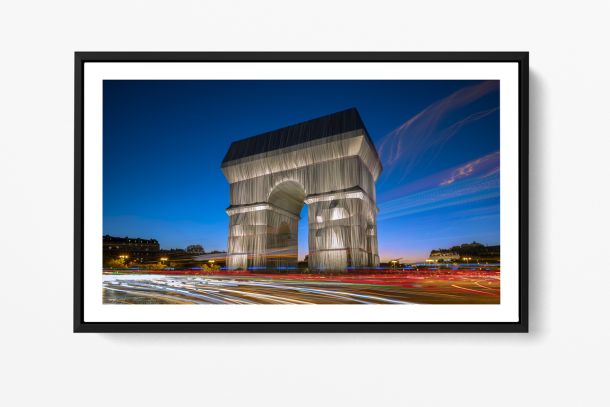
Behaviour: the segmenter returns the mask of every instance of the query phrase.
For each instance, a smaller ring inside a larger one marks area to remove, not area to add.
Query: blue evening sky
[[[230,142],[351,107],[357,108],[380,154],[384,169],[377,184],[379,252],[382,260],[401,257],[405,261],[424,260],[431,249],[475,241],[499,245],[499,83],[494,81],[154,81],[106,80],[104,84],[104,234],[158,239],[162,248],[183,248],[190,244],[202,244],[206,250],[225,250],[227,241],[229,187],[219,167]],[[299,226],[299,258],[307,253],[307,219],[305,206]]]

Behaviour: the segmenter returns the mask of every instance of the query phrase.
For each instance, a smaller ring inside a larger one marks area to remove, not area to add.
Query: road
[[[369,279],[351,279],[366,283],[313,279],[298,279],[262,276],[225,276],[137,275],[122,275],[106,274],[104,278],[104,303],[115,304],[400,304],[423,303],[452,304],[500,303],[499,278],[472,278],[446,279],[430,278],[418,279],[414,282],[402,280],[375,280],[374,284],[369,283]]]

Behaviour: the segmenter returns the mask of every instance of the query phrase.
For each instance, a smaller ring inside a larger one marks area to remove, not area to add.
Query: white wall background
[[[610,136],[608,125],[610,56],[608,47],[610,3],[599,1],[562,2],[418,1],[283,2],[257,1],[120,1],[41,1],[3,2],[0,8],[0,180],[0,256],[2,260],[0,294],[0,403],[4,405],[242,405],[411,405],[420,406],[609,405],[607,390],[610,330],[608,314],[610,282],[608,192]],[[189,50],[434,50],[529,50],[531,54],[531,233],[531,334],[187,334],[72,334],[73,58],[74,50]]]

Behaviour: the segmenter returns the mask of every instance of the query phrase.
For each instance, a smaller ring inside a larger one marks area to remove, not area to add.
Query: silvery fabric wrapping
[[[381,165],[375,148],[357,112],[353,109],[233,143],[222,165],[222,170],[230,184],[229,229],[227,265],[229,269],[251,269],[262,268],[275,269],[297,267],[298,217],[304,204],[308,203],[309,237],[309,268],[313,270],[344,270],[349,267],[373,267],[379,265],[377,241],[375,182],[381,171]]]

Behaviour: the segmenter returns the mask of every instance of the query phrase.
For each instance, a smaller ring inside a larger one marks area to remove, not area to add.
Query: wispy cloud
[[[500,192],[500,180],[499,176],[500,154],[496,151],[465,163],[453,168],[436,173],[415,182],[407,184],[381,194],[378,201],[380,210],[379,219],[388,219],[416,214],[433,210],[455,206],[460,206],[487,199],[498,197]]]
[[[384,172],[387,177],[395,172],[400,172],[400,179],[406,178],[417,165],[427,156],[423,153],[430,153],[434,156],[460,129],[468,124],[475,122],[493,113],[500,108],[496,107],[473,113],[454,121],[448,119],[458,110],[493,92],[498,90],[499,85],[497,81],[486,81],[481,83],[461,89],[443,99],[432,104],[408,120],[402,125],[388,134],[380,141],[378,149],[384,168]]]
[[[496,151],[452,168],[437,172],[411,182],[401,184],[393,188],[383,191],[378,194],[378,202],[387,202],[407,195],[411,195],[422,191],[429,190],[439,187],[445,187],[465,178],[472,177],[485,177],[494,175],[499,173],[500,165],[500,152]]]
[[[499,175],[482,177],[466,178],[454,183],[444,186],[439,186],[384,202],[379,204],[380,213],[377,219],[384,220],[399,217],[408,216],[423,212],[455,206],[462,206],[470,203],[497,197],[499,196]]]
[[[460,166],[451,172],[451,175],[447,178],[440,182],[440,186],[444,186],[452,184],[458,180],[478,173],[479,175],[484,170],[486,175],[490,175],[499,172],[499,160],[500,156],[499,151],[496,151]]]

